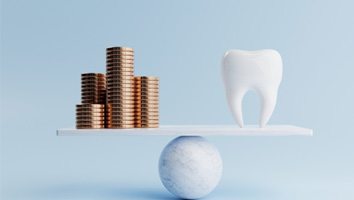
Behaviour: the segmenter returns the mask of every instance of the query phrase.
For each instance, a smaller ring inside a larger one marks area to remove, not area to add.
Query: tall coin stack
[[[159,125],[159,79],[156,77],[139,76],[134,78],[135,86],[135,128],[157,128]]]
[[[124,47],[112,47],[106,49],[106,68],[107,72],[106,76],[107,88],[107,97],[106,104],[107,108],[106,115],[106,128],[134,128],[134,51],[132,48]]]
[[[81,104],[76,106],[76,126],[78,129],[101,128],[105,128],[105,110],[106,88],[106,79],[104,74],[98,73],[86,73],[81,75]]]

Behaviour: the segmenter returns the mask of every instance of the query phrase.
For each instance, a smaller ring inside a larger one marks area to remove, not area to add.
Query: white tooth
[[[223,58],[222,69],[223,78],[226,90],[227,99],[233,116],[240,127],[244,127],[242,113],[242,100],[244,96],[249,90],[253,90],[260,96],[261,104],[261,112],[259,124],[260,127],[264,127],[270,119],[276,104],[278,89],[282,79],[282,60],[280,54],[275,50],[268,49],[264,50],[253,51],[231,50],[226,52]]]

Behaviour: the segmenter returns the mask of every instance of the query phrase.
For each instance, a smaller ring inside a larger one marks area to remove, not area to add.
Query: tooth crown
[[[254,90],[261,97],[262,107],[260,119],[260,127],[264,127],[270,118],[275,107],[278,88],[282,79],[282,60],[280,55],[276,50],[266,49],[264,50],[253,51],[235,50],[230,50],[225,53],[222,63],[222,71],[228,102],[233,115],[237,123],[243,128],[242,107],[242,97],[250,90]]]

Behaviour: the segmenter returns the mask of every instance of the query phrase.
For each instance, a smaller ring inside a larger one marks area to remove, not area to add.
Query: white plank
[[[180,136],[184,135],[189,136],[195,135],[200,136],[244,136],[312,136],[313,132],[312,129],[305,128],[289,125],[270,125],[264,128],[259,128],[256,126],[248,126],[241,128],[235,125],[163,125],[158,128],[145,128],[123,129],[61,129],[57,130],[57,136],[74,136],[78,135],[85,136],[93,135],[97,136],[110,135],[118,136],[122,135],[127,136],[127,135],[156,136]]]

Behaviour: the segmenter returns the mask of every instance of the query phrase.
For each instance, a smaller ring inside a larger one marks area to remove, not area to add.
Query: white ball
[[[199,136],[182,136],[173,140],[166,146],[161,154],[159,164],[159,172],[161,181],[168,191],[180,198],[189,199],[195,199],[203,197],[207,195],[217,186],[222,174],[222,160],[217,149],[205,139]]]

